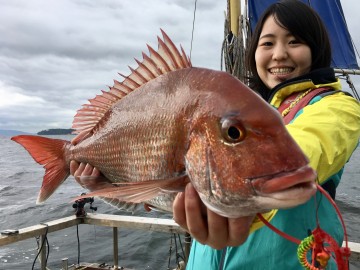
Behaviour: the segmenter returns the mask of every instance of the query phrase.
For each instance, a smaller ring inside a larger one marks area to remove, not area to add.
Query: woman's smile
[[[295,69],[296,68],[288,67],[276,67],[268,69],[269,73],[274,76],[273,80],[276,81],[282,82],[286,80],[287,80],[292,77],[292,73]]]

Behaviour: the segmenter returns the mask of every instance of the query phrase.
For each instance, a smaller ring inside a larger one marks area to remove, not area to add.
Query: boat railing
[[[28,227],[18,230],[18,233],[9,235],[0,235],[0,247],[31,238],[40,236],[40,243],[43,243],[46,236],[50,233],[78,225],[85,224],[98,226],[113,227],[113,269],[119,269],[118,246],[118,228],[123,228],[139,230],[162,232],[174,234],[186,234],[186,232],[177,224],[171,219],[133,216],[116,215],[87,213],[86,217],[76,217],[76,215],[70,216]],[[40,251],[40,262],[41,270],[46,270],[46,248],[42,248]],[[185,251],[185,259],[186,261],[190,250],[190,242],[188,237],[185,237],[184,247]]]
[[[86,217],[76,217],[75,215],[55,220],[24,228],[19,230],[18,233],[10,235],[0,235],[0,247],[31,238],[40,236],[40,243],[42,243],[47,234],[81,224],[85,224],[98,226],[113,227],[113,251],[114,265],[113,269],[119,269],[118,246],[118,228],[122,228],[170,233],[183,234],[187,233],[177,224],[172,219],[131,216],[87,213]],[[350,261],[359,262],[360,260],[360,243],[349,242],[349,247],[351,251]],[[40,260],[41,270],[46,270],[46,248],[42,248],[40,252]],[[190,249],[190,242],[185,237],[185,260],[187,260]]]

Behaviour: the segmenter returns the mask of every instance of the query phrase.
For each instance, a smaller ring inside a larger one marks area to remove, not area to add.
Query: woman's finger
[[[238,246],[244,243],[248,237],[251,225],[252,224],[255,217],[255,214],[254,216],[250,216],[235,218],[229,218],[228,221],[228,234],[229,232],[227,246]]]
[[[227,246],[229,235],[228,218],[219,215],[208,209],[207,213],[208,227],[208,237],[206,241],[206,244],[216,249],[221,249],[226,246]]]
[[[181,193],[178,193],[174,200],[173,205],[173,217],[174,221],[178,224],[184,229],[188,231],[186,218],[185,203],[185,193],[183,192],[179,192]]]
[[[101,173],[100,172],[96,167],[93,167],[93,169],[91,173],[91,176],[97,177],[100,176]]]
[[[77,162],[73,160],[71,160],[70,165],[70,174],[74,176],[74,175],[76,171],[79,167],[80,164]]]
[[[207,218],[202,213],[202,203],[200,198],[198,194],[190,182],[186,187],[185,192],[185,207],[187,226],[189,233],[196,239],[201,243],[206,243],[208,238],[208,229]]]
[[[82,173],[81,172],[81,176],[90,176],[92,174],[94,167],[92,166],[88,163],[85,165],[85,167]]]

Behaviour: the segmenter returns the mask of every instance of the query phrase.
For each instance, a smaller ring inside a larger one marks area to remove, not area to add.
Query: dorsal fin
[[[109,91],[102,91],[102,94],[98,95],[94,98],[89,100],[89,104],[84,104],[75,116],[72,127],[75,131],[72,133],[78,134],[72,141],[73,144],[77,144],[84,139],[91,136],[99,123],[104,117],[107,111],[119,100],[142,85],[163,74],[176,70],[191,67],[191,63],[189,59],[186,55],[182,47],[180,52],[165,32],[161,28],[161,31],[163,38],[158,37],[158,50],[156,51],[148,45],[149,52],[149,56],[143,53],[143,61],[141,62],[136,59],[135,60],[139,66],[135,69],[130,67],[131,74],[127,76],[120,74],[125,79],[121,82],[114,80],[114,86],[109,87]]]

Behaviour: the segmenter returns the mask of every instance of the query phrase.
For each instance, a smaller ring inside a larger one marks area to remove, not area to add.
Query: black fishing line
[[[170,270],[170,263],[171,259],[172,249],[173,236],[171,234],[170,241],[169,254],[168,261],[168,265],[167,270]]]
[[[77,237],[78,249],[78,254],[77,263],[80,264],[80,243],[79,234],[78,223],[76,226]]]
[[[37,237],[38,252],[33,262],[32,267],[31,269],[34,270],[34,268],[36,261],[40,254],[44,246],[44,245],[46,241],[47,249],[47,253],[45,261],[45,267],[47,264],[49,253],[49,244],[47,236],[48,232],[48,225],[44,223],[40,223],[41,225],[45,225],[46,227],[46,229],[43,240],[41,244],[41,246],[39,246],[39,242]]]
[[[175,258],[176,264],[179,268],[179,257],[180,257],[178,253],[178,249],[177,242],[176,234],[175,233],[173,234],[175,245],[175,256],[176,254]]]
[[[182,257],[180,254],[179,256],[181,259],[185,261],[185,254],[182,243],[180,236],[180,234],[177,234],[179,243],[180,243],[180,247],[182,252]]]

